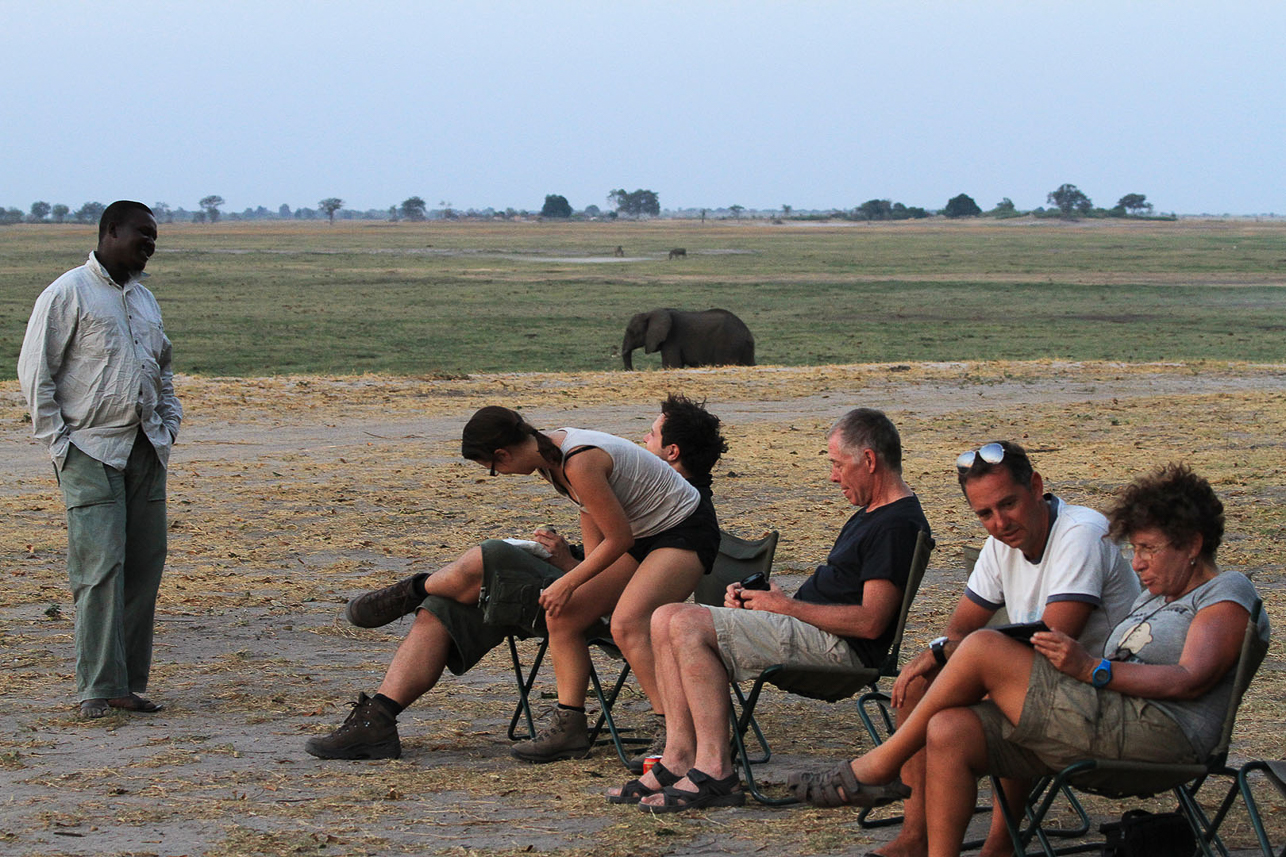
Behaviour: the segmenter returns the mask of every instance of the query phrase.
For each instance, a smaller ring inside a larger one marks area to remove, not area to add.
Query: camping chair
[[[703,576],[692,596],[696,603],[721,606],[725,589],[729,583],[736,582],[756,571],[770,572],[779,536],[778,531],[770,531],[758,540],[746,540],[721,530],[720,548],[711,574]],[[605,692],[597,670],[591,662],[590,680],[601,711],[589,734],[591,744],[596,742],[604,727],[608,730],[610,740],[623,764],[628,765],[630,756],[626,747],[646,746],[652,738],[629,736],[617,726],[611,710],[630,673],[630,666],[612,639],[609,626],[594,627],[587,635],[588,644],[622,663],[622,668],[610,689]],[[515,637],[511,635],[508,641],[519,697],[508,731],[510,740],[525,740],[535,735],[530,694],[547,649],[548,638],[542,639],[531,668],[525,674],[517,649]],[[752,724],[766,755],[768,751],[757,724]],[[519,725],[523,720],[527,732],[519,732]]]
[[[1243,798],[1251,823],[1259,842],[1263,857],[1286,857],[1286,846],[1279,852],[1273,851],[1256,801],[1251,790],[1250,774],[1259,771],[1274,785],[1282,796],[1286,798],[1286,761],[1278,760],[1256,760],[1245,764],[1237,774],[1237,785]]]
[[[1225,716],[1219,741],[1204,763],[1170,764],[1093,759],[1076,762],[1049,778],[1043,793],[1034,791],[1024,808],[1028,827],[1020,830],[1019,821],[1002,800],[1001,806],[1018,854],[1027,855],[1026,849],[1034,837],[1045,856],[1096,851],[1102,847],[1101,841],[1054,848],[1049,841],[1049,834],[1042,826],[1048,811],[1058,793],[1068,787],[1115,799],[1148,797],[1170,790],[1178,801],[1177,810],[1184,816],[1192,830],[1200,852],[1207,857],[1214,857],[1213,845],[1223,857],[1228,853],[1217,832],[1238,794],[1238,770],[1227,765],[1227,756],[1237,711],[1247,688],[1265,654],[1266,647],[1259,637],[1257,624],[1263,604],[1257,600],[1251,610],[1236,668],[1232,693]],[[1209,819],[1196,801],[1196,792],[1210,775],[1234,778],[1213,819]],[[993,789],[999,787],[993,776]]]
[[[834,702],[851,697],[864,687],[874,687],[880,677],[897,675],[900,647],[909,611],[922,579],[935,543],[929,533],[921,531],[918,536],[895,629],[894,637],[888,653],[880,666],[860,669],[807,669],[789,668],[780,664],[768,667],[755,679],[749,694],[744,696],[734,683],[742,713],[732,729],[736,762],[741,765],[747,791],[760,803],[768,805],[785,805],[797,802],[793,797],[773,798],[765,794],[756,783],[752,766],[763,761],[750,758],[745,747],[744,735],[754,721],[753,716],[765,683],[769,683],[788,692],[811,698]]]

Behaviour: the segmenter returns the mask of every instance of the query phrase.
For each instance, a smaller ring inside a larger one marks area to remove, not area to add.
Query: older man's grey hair
[[[902,467],[902,451],[899,433],[893,424],[883,412],[872,408],[856,408],[847,413],[834,424],[826,437],[839,436],[841,449],[850,456],[858,455],[864,449],[872,449],[881,465],[900,475]]]

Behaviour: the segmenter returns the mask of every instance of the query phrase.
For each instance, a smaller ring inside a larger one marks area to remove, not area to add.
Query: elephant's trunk
[[[622,347],[622,354],[624,369],[628,371],[633,370],[632,359],[632,354],[633,348],[627,347]]]

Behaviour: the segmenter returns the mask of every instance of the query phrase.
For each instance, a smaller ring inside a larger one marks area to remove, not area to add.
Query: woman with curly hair
[[[1125,619],[1109,634],[1103,653],[1089,653],[1076,640],[1059,632],[1034,633],[1031,646],[984,628],[967,636],[911,715],[884,744],[832,772],[792,777],[791,788],[798,797],[818,805],[879,805],[906,794],[897,777],[902,763],[923,746],[926,750],[928,804],[935,808],[928,821],[929,855],[958,855],[976,798],[976,779],[985,774],[1029,779],[1051,774],[1080,759],[1099,758],[1170,763],[1201,763],[1215,746],[1229,700],[1246,625],[1258,594],[1248,578],[1236,571],[1220,572],[1215,557],[1224,529],[1223,506],[1207,481],[1183,465],[1170,464],[1125,487],[1109,516],[1112,535],[1133,547],[1133,567],[1144,588]],[[1268,646],[1268,620],[1259,616],[1259,659]]]

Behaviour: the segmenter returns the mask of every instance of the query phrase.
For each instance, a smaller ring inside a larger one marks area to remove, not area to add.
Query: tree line
[[[547,194],[539,212],[509,208],[502,210],[492,208],[457,210],[445,199],[433,211],[421,196],[412,196],[386,209],[354,210],[345,208],[345,200],[330,196],[319,201],[316,208],[303,207],[293,210],[286,203],[273,210],[260,206],[239,212],[223,212],[224,198],[214,193],[203,197],[192,212],[160,201],[151,206],[159,222],[217,223],[221,220],[336,220],[380,220],[417,222],[433,219],[510,219],[537,216],[556,219],[638,218],[662,216],[658,192],[646,189],[628,191],[622,188],[609,191],[606,198],[611,208],[606,211],[592,204],[577,212],[562,194]],[[840,219],[858,221],[894,221],[927,218],[936,214],[952,219],[983,216],[1002,218],[1023,216],[1100,217],[1152,216],[1154,205],[1141,193],[1125,193],[1112,208],[1095,208],[1091,199],[1074,184],[1066,183],[1049,192],[1046,200],[1052,207],[1020,211],[1007,196],[986,212],[965,192],[948,200],[944,208],[934,211],[886,199],[871,199],[850,209],[839,208],[800,213],[788,204],[767,213],[774,219]],[[28,211],[0,206],[0,225],[24,223],[97,223],[105,206],[97,201],[86,202],[73,212],[68,205],[36,201]],[[730,216],[738,220],[746,210],[745,206],[734,204],[714,211],[717,216]],[[710,208],[684,210],[704,221]]]

